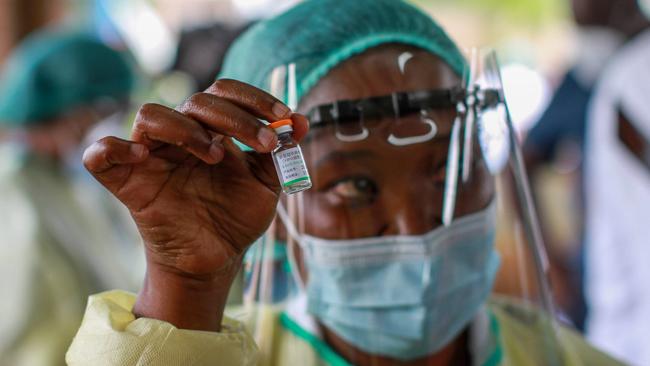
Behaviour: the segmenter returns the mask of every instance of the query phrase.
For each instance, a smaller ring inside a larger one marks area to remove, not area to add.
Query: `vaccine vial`
[[[292,136],[293,129],[291,120],[287,119],[271,123],[269,126],[274,129],[278,137],[278,144],[272,153],[273,160],[283,191],[287,194],[293,194],[311,188],[312,185],[300,147],[294,140]]]

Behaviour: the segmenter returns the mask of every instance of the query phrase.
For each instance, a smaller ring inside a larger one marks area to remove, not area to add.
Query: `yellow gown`
[[[17,159],[13,149],[0,144],[0,279],[0,288],[4,295],[0,305],[0,365],[23,366],[65,365],[65,353],[80,324],[87,297],[92,294],[112,288],[136,289],[144,271],[141,241],[130,218],[112,221],[108,218],[123,214],[125,210],[100,186],[96,184],[98,194],[84,190],[82,186],[75,186],[71,179],[49,161],[33,158]]]
[[[292,365],[309,366],[332,365],[341,366],[349,364],[315,334],[301,325],[301,321],[285,308],[273,307],[257,308],[251,311],[229,309],[224,319],[222,331],[218,333],[178,329],[166,322],[145,318],[135,318],[131,311],[135,301],[135,295],[122,291],[113,291],[90,296],[83,322],[65,358],[69,365],[122,365],[158,365],[162,366],[185,365],[270,365]],[[542,315],[532,308],[517,303],[507,298],[493,297],[481,308],[486,320],[485,325],[486,337],[477,342],[470,340],[474,364],[484,366],[537,365],[546,366],[544,341],[540,327],[551,324]],[[557,326],[555,348],[563,358],[562,364],[569,366],[616,365],[622,364],[602,353],[586,343],[578,334],[568,328]],[[258,335],[257,344],[251,335],[251,329]]]

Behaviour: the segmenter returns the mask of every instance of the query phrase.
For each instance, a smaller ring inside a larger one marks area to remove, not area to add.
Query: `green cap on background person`
[[[0,76],[0,127],[25,127],[37,125],[77,107],[91,104],[101,99],[112,99],[119,100],[128,99],[135,86],[135,73],[126,55],[110,48],[91,35],[81,32],[48,29],[44,29],[29,36],[14,50],[5,64]]]

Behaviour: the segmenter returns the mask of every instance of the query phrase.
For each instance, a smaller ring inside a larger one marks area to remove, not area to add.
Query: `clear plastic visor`
[[[269,306],[283,313],[283,332],[295,332],[295,326],[314,336],[330,354],[354,364],[395,364],[439,357],[446,352],[453,352],[456,361],[480,364],[502,350],[498,327],[512,327],[523,317],[532,337],[539,341],[543,364],[556,364],[561,358],[555,338],[552,301],[546,280],[546,262],[516,140],[509,118],[494,54],[475,51],[468,56],[468,65],[463,77],[456,77],[437,57],[420,52],[401,52],[374,68],[362,62],[352,62],[332,71],[297,107],[310,118],[311,132],[300,144],[313,186],[308,191],[281,197],[277,218],[266,233],[247,253],[244,281],[244,298],[249,307]],[[287,65],[269,81],[275,95],[295,104],[295,73],[301,71],[300,65]],[[364,79],[368,74],[377,76],[373,84]],[[261,333],[257,333],[258,342],[265,342]]]

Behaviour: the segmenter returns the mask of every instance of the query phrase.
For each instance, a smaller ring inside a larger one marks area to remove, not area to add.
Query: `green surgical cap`
[[[272,70],[279,66],[295,62],[298,100],[305,95],[334,67],[353,56],[376,46],[389,43],[399,43],[414,46],[428,51],[444,60],[458,75],[462,75],[465,60],[453,42],[438,24],[422,11],[401,0],[307,0],[280,15],[256,24],[238,39],[227,54],[220,77],[239,80],[267,90],[267,81]]]
[[[89,104],[102,98],[124,99],[128,98],[134,86],[135,75],[126,57],[87,34],[50,30],[44,30],[30,36],[15,49],[7,61],[0,77],[0,126],[24,126],[37,124],[58,116],[75,107]]]

